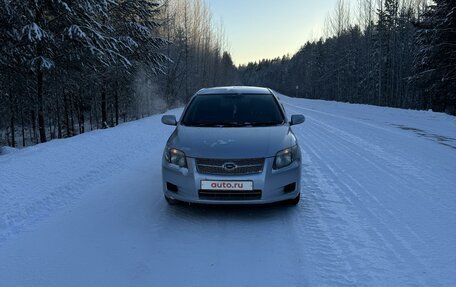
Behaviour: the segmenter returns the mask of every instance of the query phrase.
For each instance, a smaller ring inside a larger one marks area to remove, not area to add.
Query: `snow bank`
[[[128,163],[138,159],[148,160],[154,154],[161,154],[165,142],[164,133],[168,132],[173,129],[160,123],[161,115],[157,115],[137,121],[126,123],[112,129],[91,131],[73,138],[56,140],[19,150],[6,148],[7,154],[0,156],[0,243],[9,236],[42,219],[54,210],[70,204],[83,195],[89,187],[103,182],[129,168]],[[173,114],[178,114],[180,110],[174,110]]]
[[[5,147],[0,147],[0,155],[4,155],[16,152],[17,150],[18,149],[7,146],[3,146]]]

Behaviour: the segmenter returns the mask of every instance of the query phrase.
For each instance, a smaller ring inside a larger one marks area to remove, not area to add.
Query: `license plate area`
[[[202,180],[201,183],[201,190],[223,191],[253,191],[254,189],[253,185],[253,181],[244,181],[222,180]]]

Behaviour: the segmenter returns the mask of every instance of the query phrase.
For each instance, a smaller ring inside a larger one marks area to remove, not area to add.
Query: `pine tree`
[[[437,111],[445,112],[456,115],[456,13],[456,2],[452,0],[437,0],[434,5],[430,6],[428,11],[424,13],[422,20],[418,25],[419,29],[418,33],[417,42],[421,48],[415,60],[415,67],[417,74],[415,79],[422,91],[422,95],[423,101],[427,107]]]

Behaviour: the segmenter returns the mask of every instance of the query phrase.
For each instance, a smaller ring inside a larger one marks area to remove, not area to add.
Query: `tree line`
[[[456,0],[418,1],[396,0],[359,0],[355,16],[350,13],[351,9],[347,2],[339,0],[334,11],[328,19],[326,24],[327,38],[307,42],[295,55],[252,63],[240,67],[240,77],[244,84],[251,85],[269,86],[285,94],[301,97],[416,109],[430,109],[456,115]]]
[[[346,1],[340,0],[326,21],[324,37],[306,43],[295,55],[257,62],[235,67],[226,47],[227,40],[222,26],[214,21],[209,8],[203,0],[5,0],[0,3],[0,145],[25,146],[80,134],[88,130],[110,127],[184,104],[194,92],[203,87],[236,84],[266,86],[292,96],[417,109],[425,109],[456,114],[456,2],[451,0],[357,0],[356,13]]]
[[[202,0],[37,0],[5,0],[0,3],[0,145],[23,146],[45,142],[51,139],[69,137],[94,129],[110,127],[129,120],[136,119],[177,106],[186,101],[191,94],[202,87],[236,82],[237,73],[230,56],[226,51],[226,41],[222,27],[216,24],[206,3]]]

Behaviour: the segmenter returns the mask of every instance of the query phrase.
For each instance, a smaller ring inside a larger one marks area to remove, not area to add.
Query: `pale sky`
[[[306,41],[319,38],[323,34],[322,30],[326,16],[333,11],[336,0],[223,0],[206,0],[213,14],[214,20],[222,21],[228,41],[228,49],[232,56],[235,64],[244,64],[251,61],[255,61],[265,58],[273,58],[287,54],[293,55]]]

